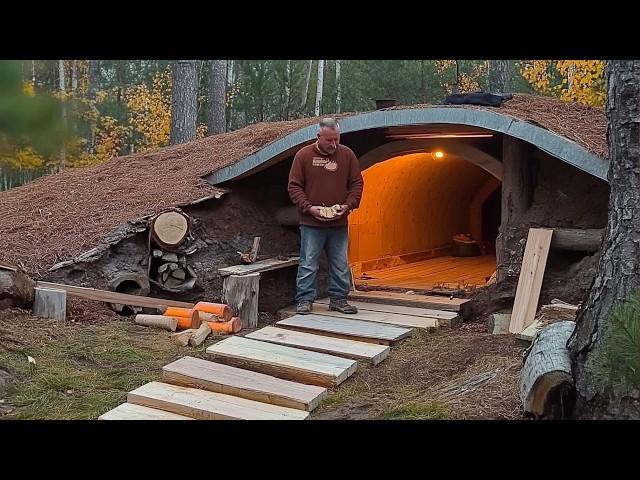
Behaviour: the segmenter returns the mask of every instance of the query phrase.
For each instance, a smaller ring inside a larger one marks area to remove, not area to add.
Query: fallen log
[[[27,308],[32,307],[34,300],[34,295],[36,283],[25,274],[16,268],[0,265],[0,308],[16,307]]]
[[[575,327],[575,322],[569,321],[563,321],[548,325],[536,334],[525,358],[524,365],[520,375],[520,396],[523,403],[525,412],[537,418],[566,418],[572,407],[574,397],[571,361],[566,345]]]
[[[196,331],[196,329],[188,329],[183,331],[176,333],[171,334],[170,337],[173,342],[178,345],[184,347],[188,344],[190,339]]]
[[[554,228],[551,243],[551,248],[591,253],[594,253],[600,250],[604,236],[604,229],[581,229],[559,228]]]
[[[189,340],[189,344],[193,347],[196,347],[203,343],[204,341],[211,332],[211,328],[207,322],[203,322],[197,330],[191,337]]]
[[[139,325],[160,328],[171,331],[175,331],[178,323],[176,318],[160,315],[154,315],[138,314],[135,318],[135,323]]]

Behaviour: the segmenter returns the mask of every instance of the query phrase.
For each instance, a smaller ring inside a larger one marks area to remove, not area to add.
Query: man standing
[[[301,249],[297,280],[297,314],[311,314],[313,302],[316,298],[316,287],[315,283],[321,254],[325,251],[329,261],[330,286],[329,284],[330,309],[350,314],[357,314],[357,308],[347,303],[347,296],[350,288],[351,276],[347,255],[348,243],[348,213],[359,206],[364,184],[358,160],[350,148],[339,144],[340,136],[340,126],[334,118],[325,118],[320,121],[316,142],[299,150],[295,156],[289,175],[288,191],[291,199],[300,212]],[[327,218],[325,207],[336,206],[334,218]]]

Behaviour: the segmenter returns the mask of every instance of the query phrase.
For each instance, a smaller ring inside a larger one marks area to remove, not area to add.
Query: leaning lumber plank
[[[298,383],[256,372],[192,357],[184,357],[163,367],[162,372],[162,378],[164,382],[188,387],[198,388],[214,392],[226,394],[266,403],[308,411],[314,410],[328,394],[327,389],[323,387]]]
[[[293,257],[286,260],[279,260],[274,258],[258,261],[248,265],[238,265],[222,268],[218,270],[219,274],[224,277],[230,275],[243,275],[251,273],[257,273],[281,268],[298,265],[299,261],[299,257]]]
[[[169,307],[193,308],[194,304],[190,303],[164,299],[126,294],[96,289],[56,283],[38,281],[36,286],[46,288],[61,289],[66,291],[68,295],[92,300],[144,307],[162,309]]]
[[[387,324],[406,327],[425,328],[437,328],[441,322],[449,322],[449,319],[439,319],[431,317],[426,317],[368,310],[361,310],[354,314],[346,314],[336,311],[329,310],[328,304],[317,303],[313,307],[314,313],[319,315],[372,322]],[[284,312],[291,313],[295,313],[295,306],[283,309]],[[459,318],[455,314],[453,318]]]
[[[247,338],[300,348],[320,352],[334,354],[350,358],[369,361],[375,366],[389,355],[390,350],[389,346],[375,344],[319,335],[280,328],[268,326],[248,334]]]
[[[528,353],[520,374],[520,396],[523,402],[525,412],[531,413],[537,417],[548,416],[556,416],[564,412],[553,412],[555,406],[552,401],[553,397],[562,396],[573,388],[573,381],[570,356],[566,346],[567,342],[575,327],[575,322],[563,321],[548,325],[538,332]]]
[[[315,333],[322,332],[323,335],[334,335],[340,338],[348,338],[375,343],[389,344],[412,335],[412,330],[401,327],[373,322],[312,314],[313,315],[295,315],[277,322],[276,325]]]
[[[227,419],[263,420],[303,420],[310,414],[305,411],[264,403],[224,394],[159,382],[150,382],[128,393],[127,398],[128,402],[153,408],[157,408],[174,413],[198,419],[212,420]]]
[[[357,361],[343,358],[323,353],[314,352],[255,340],[243,337],[230,337],[207,347],[206,352],[218,362],[263,373],[298,382],[329,387],[339,385],[357,370]]]
[[[172,413],[157,409],[129,403],[124,403],[98,417],[98,420],[195,420],[189,417]]]
[[[532,229],[529,232],[517,287],[509,331],[513,333],[520,333],[534,321],[549,250],[553,231],[549,229]]]

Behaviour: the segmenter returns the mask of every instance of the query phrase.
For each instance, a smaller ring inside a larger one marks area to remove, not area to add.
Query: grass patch
[[[449,418],[449,413],[446,406],[443,404],[435,401],[426,403],[416,402],[412,402],[393,408],[382,413],[379,417],[380,419],[389,420],[439,420]]]
[[[205,350],[179,347],[171,342],[167,332],[138,326],[125,321],[112,321],[97,325],[64,327],[53,338],[41,335],[23,339],[23,343],[0,349],[0,365],[11,374],[15,380],[10,388],[1,395],[14,410],[1,418],[30,419],[94,419],[126,400],[126,393],[150,381],[161,379],[162,366],[185,355],[202,357]],[[32,356],[37,363],[35,368],[30,367],[26,355]]]
[[[322,402],[322,407],[332,407],[343,404],[363,393],[366,389],[366,385],[357,379],[349,379],[347,382],[338,387],[335,391],[329,393],[329,394]]]

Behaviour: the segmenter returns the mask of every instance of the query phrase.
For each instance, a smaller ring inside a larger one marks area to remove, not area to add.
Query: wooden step
[[[298,382],[328,387],[339,385],[357,370],[356,361],[327,354],[309,351],[296,348],[259,341],[243,337],[229,337],[208,347],[205,351],[219,362]]]
[[[330,353],[349,358],[369,361],[374,365],[378,364],[388,356],[391,347],[364,342],[325,336],[268,326],[246,335],[247,338],[300,348],[325,353]]]
[[[459,317],[458,313],[450,311],[425,308],[394,305],[389,305],[382,302],[367,302],[352,300],[349,303],[358,308],[359,311],[371,311],[421,317],[422,318],[433,318],[439,320],[452,320]],[[314,301],[314,307],[318,304],[328,306],[330,302],[329,297]]]
[[[444,296],[413,294],[409,294],[396,292],[378,291],[368,291],[366,292],[354,292],[349,294],[348,298],[357,301],[382,303],[392,305],[429,308],[463,313],[470,301],[469,299],[449,298]]]
[[[317,407],[321,401],[327,396],[327,389],[319,386],[302,384],[239,368],[192,357],[184,357],[163,367],[162,376],[164,382],[189,387],[199,388],[214,392],[237,396],[248,399],[276,405],[310,411]]]
[[[195,418],[207,420],[232,419],[259,420],[301,420],[307,418],[308,412],[296,409],[273,405],[224,394],[159,382],[150,382],[128,393],[127,398],[128,402]]]
[[[364,309],[359,309],[358,313],[354,314],[347,314],[336,311],[329,310],[329,305],[321,303],[314,303],[313,308],[313,313],[319,315],[366,321],[380,323],[412,328],[437,328],[441,325],[451,325],[451,320],[444,318],[440,319],[433,317],[409,315]],[[288,315],[295,315],[295,306],[291,306],[280,311]],[[453,312],[442,312],[448,314],[453,314],[454,319],[457,319],[457,315]],[[358,306],[356,302],[352,302],[353,305]],[[395,307],[398,308],[407,308],[405,307]]]
[[[129,403],[124,403],[98,417],[98,420],[194,420],[193,418],[157,409]]]
[[[406,328],[374,322],[315,314],[308,315],[295,315],[277,322],[276,325],[312,333],[335,336],[343,338],[387,345],[412,335],[412,330]]]

